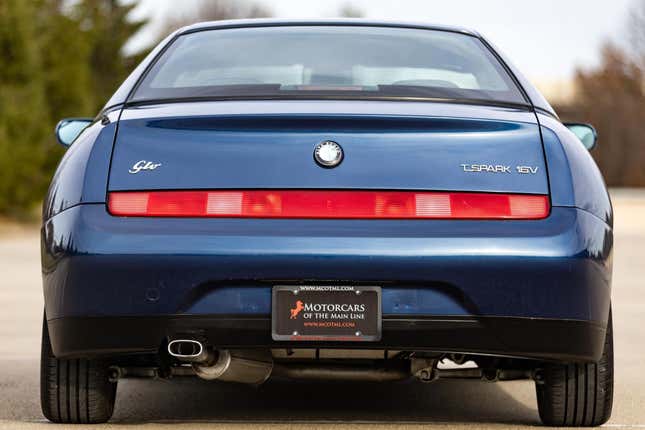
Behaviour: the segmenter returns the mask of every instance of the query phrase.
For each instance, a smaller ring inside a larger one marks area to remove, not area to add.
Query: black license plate
[[[372,286],[274,286],[272,298],[272,338],[277,341],[379,341],[381,337],[381,288]]]

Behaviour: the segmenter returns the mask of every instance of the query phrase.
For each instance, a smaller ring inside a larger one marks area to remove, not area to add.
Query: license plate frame
[[[337,342],[376,342],[382,339],[382,288],[377,286],[335,285],[274,285],[272,292],[272,340],[277,341],[291,341],[295,342],[310,341]]]

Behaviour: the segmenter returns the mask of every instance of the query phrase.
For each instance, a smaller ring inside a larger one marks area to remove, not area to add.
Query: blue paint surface
[[[192,313],[267,314],[270,286],[288,283],[358,283],[384,286],[383,312],[394,314],[510,316],[514,317],[575,319],[601,322],[606,320],[610,295],[612,232],[608,225],[588,212],[573,208],[554,208],[547,219],[535,221],[422,221],[195,219],[152,219],[111,217],[103,204],[76,206],[52,218],[43,227],[43,263],[46,307],[48,318],[90,315],[172,315]]]
[[[343,114],[342,105],[337,103],[334,112],[330,103],[310,101],[285,105],[282,112],[229,115],[221,111],[227,107],[219,103],[201,103],[198,115],[190,104],[177,104],[161,109],[155,107],[127,110],[123,113],[115,146],[109,183],[109,190],[302,188],[307,189],[392,189],[503,192],[535,194],[548,194],[548,184],[539,130],[535,117],[522,110],[496,111],[483,107],[467,109],[469,117],[463,117],[464,108],[433,104],[384,103],[362,102]],[[335,169],[322,169],[312,160],[315,144],[332,139],[342,146],[345,154],[343,163]],[[461,164],[479,164],[509,166],[508,173],[466,173]],[[162,164],[157,170],[134,175],[128,172],[140,159]],[[238,111],[257,111],[267,104],[248,103],[233,107]],[[538,170],[531,175],[517,173],[517,166],[529,166]],[[380,106],[386,114],[371,113]]]
[[[382,288],[382,311],[384,315],[469,315],[468,311],[461,305],[447,294],[431,288],[387,286]],[[239,287],[215,287],[185,310],[187,314],[205,315],[212,314],[247,314],[270,315],[271,311],[271,287],[237,286]]]

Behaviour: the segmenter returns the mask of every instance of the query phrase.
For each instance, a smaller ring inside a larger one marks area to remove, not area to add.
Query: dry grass
[[[0,237],[10,237],[18,235],[23,235],[26,233],[32,232],[40,227],[38,221],[21,221],[19,222],[8,218],[0,217]]]

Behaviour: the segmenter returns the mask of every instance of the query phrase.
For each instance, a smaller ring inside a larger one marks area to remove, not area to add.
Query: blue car
[[[596,426],[609,420],[612,405],[613,361],[610,290],[612,267],[612,208],[603,179],[589,152],[597,141],[593,127],[583,124],[564,124],[538,91],[481,35],[459,28],[358,20],[301,21],[249,20],[197,24],[178,30],[158,45],[123,83],[96,118],[61,120],[56,131],[60,143],[69,147],[56,172],[44,204],[42,231],[42,263],[45,305],[43,327],[41,389],[43,414],[51,421],[65,423],[105,422],[112,416],[118,380],[130,377],[168,378],[179,375],[258,385],[270,378],[390,382],[415,378],[424,383],[452,377],[494,381],[525,379],[535,381],[540,418],[546,425]]]

